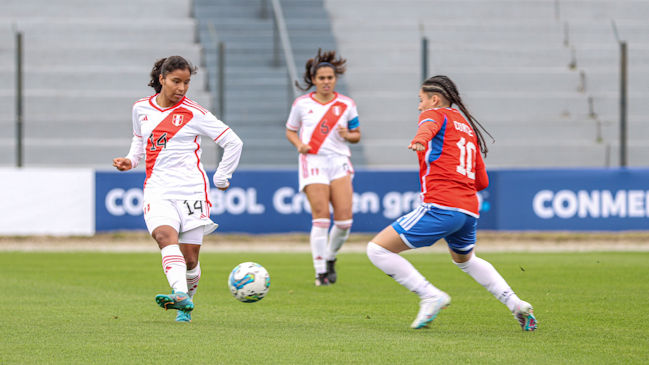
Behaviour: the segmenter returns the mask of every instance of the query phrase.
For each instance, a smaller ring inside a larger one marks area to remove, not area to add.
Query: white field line
[[[34,241],[26,240],[6,240],[0,241],[0,251],[8,252],[12,251],[23,252],[111,252],[115,253],[154,252],[160,252],[153,240],[147,242],[138,240],[134,242],[122,241],[117,242],[111,241],[84,240],[59,241],[51,242],[38,240]],[[649,242],[624,241],[620,242],[586,241],[578,241],[547,242],[531,241],[509,241],[502,243],[491,242],[477,243],[475,252],[577,252],[634,251],[645,252],[649,251]],[[203,245],[201,252],[266,252],[270,253],[277,252],[310,253],[310,248],[307,242],[299,242],[289,241],[283,242],[274,240],[266,242],[208,242]],[[434,246],[407,252],[404,254],[433,253],[448,253],[445,241],[439,241]],[[366,244],[354,242],[345,244],[339,253],[360,253],[365,252]]]

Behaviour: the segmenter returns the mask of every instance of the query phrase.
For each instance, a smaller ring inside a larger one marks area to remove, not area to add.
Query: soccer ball
[[[266,269],[262,266],[253,262],[245,262],[236,266],[229,275],[228,284],[231,292],[236,299],[242,302],[250,303],[259,301],[268,293],[270,286],[270,276]]]

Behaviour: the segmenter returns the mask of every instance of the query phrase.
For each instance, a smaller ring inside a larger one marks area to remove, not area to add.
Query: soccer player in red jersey
[[[367,247],[367,255],[373,264],[421,298],[419,311],[411,326],[416,329],[427,327],[443,309],[450,305],[451,297],[430,283],[399,253],[408,250],[432,245],[441,238],[445,239],[454,263],[484,287],[510,310],[524,331],[534,331],[537,325],[532,306],[519,298],[493,266],[473,253],[479,210],[477,192],[488,187],[488,178],[481,153],[487,154],[487,148],[480,130],[481,126],[464,105],[455,84],[447,76],[434,76],[424,82],[419,92],[419,106],[420,114],[417,133],[407,148],[417,153],[420,168],[421,204],[418,208],[398,219],[374,237]],[[459,111],[450,106],[457,105]]]
[[[208,137],[224,149],[218,168],[212,179],[217,189],[226,190],[229,186],[229,179],[239,163],[243,142],[229,127],[200,105],[186,97],[191,77],[197,70],[186,60],[178,55],[158,60],[153,66],[149,85],[156,91],[155,95],[138,100],[132,108],[133,136],[130,150],[127,156],[113,159],[113,166],[122,172],[134,168],[144,159],[146,167],[146,178],[144,182],[144,218],[149,231],[161,250],[163,269],[173,293],[156,295],[156,302],[165,309],[177,309],[177,322],[189,322],[194,305],[193,297],[196,292],[201,273],[198,257],[204,235],[211,233],[219,226],[210,219],[209,180],[201,162],[201,136]]]
[[[352,223],[353,167],[349,158],[351,154],[348,143],[358,143],[361,137],[356,105],[352,99],[334,91],[338,76],[345,72],[346,59],[336,58],[335,50],[323,52],[319,49],[316,57],[308,60],[303,78],[306,85],[305,91],[315,86],[315,91],[297,98],[293,104],[286,125],[286,137],[295,147],[299,154],[299,190],[304,191],[309,201],[312,213],[312,226],[310,236],[310,241],[316,277],[315,286],[321,286],[336,282],[337,276],[335,269],[336,254],[348,237]],[[329,233],[331,214],[329,208],[330,202],[333,207],[334,226]]]

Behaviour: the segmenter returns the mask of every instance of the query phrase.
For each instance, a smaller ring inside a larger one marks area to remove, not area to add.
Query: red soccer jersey
[[[479,218],[479,205],[476,192],[488,187],[488,178],[476,135],[472,127],[458,110],[450,108],[427,109],[420,114],[417,134],[411,143],[419,143],[425,146],[425,150],[417,152],[420,168],[420,177],[422,201],[444,209],[457,210]]]

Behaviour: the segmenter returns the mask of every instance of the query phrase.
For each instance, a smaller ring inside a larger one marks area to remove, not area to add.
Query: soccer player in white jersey
[[[344,74],[346,60],[336,56],[335,50],[323,52],[319,49],[316,57],[307,60],[303,79],[306,85],[302,90],[306,91],[315,85],[315,91],[299,97],[294,101],[286,125],[286,137],[296,148],[299,153],[299,189],[306,193],[312,212],[312,224],[310,236],[310,242],[316,277],[315,286],[334,284],[338,278],[335,269],[336,254],[348,237],[352,223],[353,167],[349,159],[351,154],[348,143],[358,143],[361,137],[357,110],[354,100],[334,91],[338,76]],[[330,202],[333,208],[333,228],[329,231],[331,223]]]
[[[208,111],[186,96],[192,74],[196,74],[196,68],[179,55],[158,60],[153,66],[149,85],[156,91],[155,95],[138,100],[133,107],[133,138],[128,156],[113,159],[113,166],[122,172],[137,167],[144,159],[146,172],[143,201],[145,222],[149,231],[161,249],[163,269],[172,290],[172,294],[158,294],[155,301],[164,309],[177,309],[176,322],[191,322],[191,312],[194,308],[193,297],[196,292],[201,273],[198,257],[204,235],[211,233],[219,226],[210,219],[209,180],[201,162],[201,136],[208,137],[224,149],[218,168],[212,178],[217,189],[226,190],[229,186],[229,180],[238,164],[243,144],[234,131]]]

